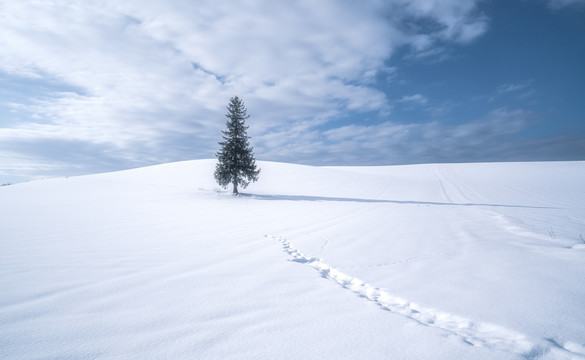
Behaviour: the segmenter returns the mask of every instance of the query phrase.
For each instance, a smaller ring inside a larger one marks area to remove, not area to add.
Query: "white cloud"
[[[487,31],[488,20],[485,15],[477,11],[477,2],[473,1],[443,0],[404,0],[392,2],[400,7],[406,9],[406,13],[411,14],[416,17],[425,19],[423,23],[417,22],[407,24],[410,29],[415,31],[414,37],[421,41],[421,33],[424,34],[424,47],[417,43],[417,47],[422,50],[426,49],[432,44],[438,40],[466,43],[472,41]]]
[[[489,98],[490,102],[494,101],[498,98],[506,97],[510,97],[518,99],[525,99],[531,97],[535,92],[533,85],[533,80],[517,83],[509,83],[498,86],[496,94]]]
[[[30,98],[15,108],[22,121],[11,129],[0,128],[0,139],[11,137],[14,130],[41,140],[47,139],[103,146],[109,154],[124,161],[144,163],[213,156],[219,131],[224,125],[224,107],[230,97],[236,94],[242,97],[251,112],[252,135],[266,140],[274,135],[293,136],[298,123],[306,124],[303,134],[318,134],[323,125],[354,112],[378,112],[386,115],[391,107],[386,95],[372,86],[377,75],[397,71],[386,63],[398,47],[411,44],[416,51],[432,51],[439,42],[468,43],[485,32],[487,21],[483,15],[476,13],[475,1],[464,2],[439,0],[342,2],[332,0],[287,2],[259,1],[245,2],[136,0],[91,2],[83,1],[22,1],[0,2],[0,71],[14,77],[24,77],[61,84],[55,91]],[[260,149],[266,157],[278,151],[276,143],[267,140]],[[300,143],[290,150],[289,160],[311,143]],[[417,93],[411,100],[424,103],[426,99]],[[187,144],[185,134],[190,134],[192,140]],[[437,24],[429,28],[421,24]]]
[[[526,88],[527,86],[527,84],[504,84],[498,87],[498,93],[508,93],[518,91]]]
[[[436,122],[402,124],[389,121],[374,125],[363,125],[353,124],[330,129],[320,134],[312,132],[299,132],[291,139],[286,136],[278,136],[278,147],[270,152],[272,156],[282,156],[281,149],[289,149],[300,144],[308,144],[302,160],[319,159],[321,164],[335,164],[341,158],[345,164],[391,164],[464,160],[471,161],[481,161],[492,160],[497,156],[501,156],[508,150],[512,151],[515,147],[526,148],[525,143],[517,144],[511,140],[513,135],[520,132],[529,126],[531,114],[521,109],[511,110],[501,108],[493,111],[483,118],[456,125],[446,125]],[[353,149],[349,153],[346,149]]]
[[[423,104],[423,105],[427,103],[427,98],[420,94],[413,94],[415,95],[405,96],[398,100],[398,102],[407,103],[416,103]]]

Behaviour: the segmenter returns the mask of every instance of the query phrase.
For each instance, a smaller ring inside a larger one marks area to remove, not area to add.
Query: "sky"
[[[242,98],[250,115],[248,133],[257,159],[313,165],[382,165],[451,162],[585,160],[585,0],[386,0],[356,1],[342,0],[300,1],[84,0],[0,0],[0,184],[50,177],[98,173],[176,161],[214,157],[225,125],[226,106],[233,95]]]

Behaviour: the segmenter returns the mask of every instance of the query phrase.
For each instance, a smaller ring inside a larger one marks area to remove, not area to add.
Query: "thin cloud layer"
[[[546,0],[549,6],[554,9],[559,9],[567,7],[585,7],[585,0]]]
[[[401,124],[389,122],[368,126],[354,124],[325,131],[322,140],[310,156],[323,158],[333,164],[340,154],[344,154],[347,148],[356,150],[353,156],[346,158],[351,165],[388,163],[393,164],[456,161],[490,161],[503,150],[514,147],[514,135],[520,132],[528,126],[532,115],[519,110],[497,109],[481,119],[458,125],[446,125],[436,122]],[[306,142],[314,142],[313,138]]]

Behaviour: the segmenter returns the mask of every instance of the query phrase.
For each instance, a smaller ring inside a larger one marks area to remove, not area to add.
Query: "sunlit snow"
[[[236,197],[217,187],[213,178],[214,160],[174,163],[113,173],[32,182],[0,187],[0,359],[261,359],[300,358],[359,359],[585,359],[585,162],[442,164],[378,167],[314,167],[259,161],[260,179]]]

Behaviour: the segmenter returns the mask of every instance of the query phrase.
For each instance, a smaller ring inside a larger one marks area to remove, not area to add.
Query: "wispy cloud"
[[[398,102],[403,103],[416,103],[423,104],[423,105],[427,103],[427,98],[420,94],[413,94],[415,95],[405,96],[398,100]]]
[[[490,102],[494,102],[497,99],[508,98],[525,99],[530,97],[535,94],[535,88],[534,90],[533,80],[526,81],[517,83],[508,83],[498,86],[496,91],[494,95],[490,96]]]
[[[322,164],[335,165],[341,159],[344,164],[401,164],[434,162],[530,160],[536,157],[542,160],[556,160],[564,153],[582,153],[585,148],[580,138],[567,136],[563,138],[520,138],[516,136],[534,124],[534,114],[524,110],[499,108],[491,112],[484,117],[459,124],[451,125],[435,122],[402,124],[389,121],[374,125],[363,125],[353,124],[330,129],[321,134],[310,132],[297,134],[293,141],[284,137],[278,137],[280,146],[271,151],[273,156],[283,156],[282,152],[297,145],[306,143],[311,145],[302,158],[306,163],[311,159],[319,159]],[[348,152],[348,147],[354,151]]]
[[[579,8],[584,8],[585,6],[585,0],[545,0],[546,2],[551,8],[555,9],[559,9],[568,7]]]
[[[504,84],[499,86],[498,89],[498,93],[503,94],[501,93],[506,93],[515,92],[521,90],[526,89],[528,85],[526,83],[522,83],[520,84]]]

